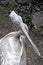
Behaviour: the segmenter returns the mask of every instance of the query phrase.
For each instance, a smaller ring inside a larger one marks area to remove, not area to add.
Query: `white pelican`
[[[14,24],[19,25],[16,27],[20,27],[22,30],[22,31],[30,42],[34,50],[37,54],[38,56],[42,56],[41,55],[38,49],[31,39],[29,35],[27,29],[28,31],[28,26],[24,23],[23,22],[22,17],[16,14],[15,11],[12,11],[9,16],[10,16],[11,19],[13,23]]]
[[[25,36],[28,37],[27,38],[30,42],[33,47],[35,52],[36,52],[40,57],[41,55],[38,49],[31,39],[28,33],[28,26],[24,23],[23,22],[21,16],[17,15],[14,11],[12,11],[9,16],[10,16],[13,23],[19,25],[16,27],[20,27],[21,29],[21,31],[18,31],[9,33],[2,38],[0,40],[0,65],[26,65],[26,54],[24,44],[23,44],[25,40]],[[24,36],[20,34],[23,34],[20,32],[22,32],[26,35]]]

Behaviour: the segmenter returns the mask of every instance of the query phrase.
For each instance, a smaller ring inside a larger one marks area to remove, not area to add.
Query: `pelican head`
[[[19,24],[23,21],[22,20],[21,16],[19,16],[14,12],[16,11],[12,11],[9,16],[10,16],[10,17],[12,21],[12,23],[16,24],[14,23]]]

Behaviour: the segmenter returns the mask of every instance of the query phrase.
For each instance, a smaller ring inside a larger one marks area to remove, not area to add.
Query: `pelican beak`
[[[21,26],[21,28],[27,38],[30,42],[34,51],[38,54],[37,55],[41,57],[41,55],[38,49],[31,39],[28,33],[25,28],[26,27]]]

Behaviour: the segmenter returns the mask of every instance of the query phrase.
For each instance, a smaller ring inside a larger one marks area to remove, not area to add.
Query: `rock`
[[[33,15],[33,17],[32,22],[36,29],[37,28],[43,27],[43,11],[41,11],[36,13]]]

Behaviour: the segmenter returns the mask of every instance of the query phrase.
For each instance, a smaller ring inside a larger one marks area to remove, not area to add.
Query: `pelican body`
[[[23,39],[25,40],[25,37],[23,35],[19,35],[21,34],[21,31],[15,31],[17,32],[13,32],[9,33],[2,38],[0,40],[0,65],[26,65],[26,55],[25,48],[23,42],[24,42]]]

